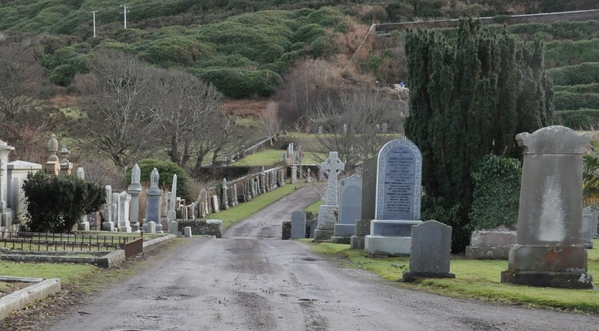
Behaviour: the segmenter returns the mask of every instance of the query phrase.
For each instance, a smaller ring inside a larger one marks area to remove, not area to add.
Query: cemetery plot
[[[2,231],[0,234],[0,247],[4,247],[10,249],[36,251],[96,251],[105,251],[110,250],[123,249],[127,243],[143,237],[142,235],[132,236],[96,235],[82,234],[64,234],[21,232]]]

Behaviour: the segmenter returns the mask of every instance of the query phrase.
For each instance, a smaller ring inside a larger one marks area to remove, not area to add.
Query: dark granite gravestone
[[[409,267],[409,271],[403,273],[403,281],[414,281],[417,277],[434,278],[455,278],[454,274],[450,273],[450,265],[451,243],[452,227],[433,220],[412,226],[411,239],[411,249]]]
[[[306,220],[306,213],[302,211],[296,211],[292,213],[291,224],[291,234],[290,239],[296,239],[305,238]]]
[[[356,221],[356,234],[350,238],[350,247],[353,249],[364,249],[364,237],[370,233],[370,221],[375,218],[376,202],[377,165],[378,157],[374,157],[363,162],[362,181],[361,208],[361,214],[360,219]]]
[[[550,126],[536,131],[532,134],[522,132],[515,137],[524,150],[523,167],[517,229],[517,244],[509,250],[508,270],[501,272],[501,282],[544,287],[577,288],[593,288],[593,276],[587,273],[588,258],[586,250],[583,245],[582,230],[582,174],[583,164],[582,159],[583,151],[588,145],[591,138],[591,133],[579,134],[564,126]]]
[[[310,221],[310,234],[309,238],[314,238],[314,234],[318,224],[318,214],[316,214],[314,219]]]
[[[289,240],[291,236],[291,221],[283,221],[282,224],[282,240]]]
[[[410,255],[410,244],[411,226],[421,223],[420,219],[421,199],[421,178],[422,156],[417,146],[407,139],[397,139],[389,142],[383,146],[378,156],[377,167],[376,200],[375,219],[370,222],[370,235],[365,236],[365,250],[368,254],[377,255]]]

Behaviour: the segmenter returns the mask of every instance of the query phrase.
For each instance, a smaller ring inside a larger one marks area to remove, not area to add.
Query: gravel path
[[[106,290],[91,300],[76,313],[57,324],[52,330],[297,330],[578,330],[599,330],[599,318],[593,315],[573,314],[495,305],[482,302],[454,299],[400,288],[365,271],[341,268],[313,253],[302,242],[281,240],[281,222],[290,218],[292,211],[301,210],[319,198],[307,188],[303,188],[229,229],[223,239],[196,238],[188,239],[163,258],[152,262],[144,271],[118,286]]]

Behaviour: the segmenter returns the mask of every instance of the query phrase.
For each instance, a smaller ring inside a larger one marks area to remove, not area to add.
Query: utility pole
[[[91,12],[93,15],[93,37],[96,37],[96,24],[95,15],[97,11],[93,11]]]
[[[123,8],[124,20],[124,29],[128,28],[127,27],[127,13],[129,12],[128,8],[129,9],[132,7],[126,5],[119,5]]]

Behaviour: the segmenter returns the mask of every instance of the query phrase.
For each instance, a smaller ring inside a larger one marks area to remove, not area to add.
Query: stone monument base
[[[333,236],[330,238],[332,243],[341,244],[350,244],[350,237],[334,236]]]
[[[77,228],[78,231],[89,231],[90,229],[90,223],[86,221],[87,222],[82,222],[78,223]]]
[[[5,212],[0,212],[0,226],[10,226],[12,223],[12,213],[9,211],[3,211]]]
[[[455,278],[455,274],[451,273],[441,273],[419,272],[412,272],[408,271],[403,273],[403,276],[401,281],[406,282],[414,282],[419,278]]]
[[[314,241],[317,242],[326,241],[330,240],[334,233],[334,230],[316,229],[314,233]]]
[[[132,228],[129,226],[121,226],[121,229],[120,227],[119,232],[126,233],[130,233],[132,232]]]
[[[509,251],[516,243],[517,231],[510,231],[506,229],[498,229],[494,230],[478,230],[473,232],[471,238],[470,245],[466,247],[466,258],[479,260],[494,259],[507,260],[509,255]]]
[[[364,241],[364,246],[366,254],[379,255],[397,256],[404,255],[410,255],[410,251],[411,237],[395,237],[375,235],[366,235]]]
[[[335,224],[334,227],[334,236],[342,237],[346,237],[348,238],[356,234],[356,225],[354,224]]]
[[[573,289],[593,289],[593,276],[584,271],[576,272],[548,272],[526,271],[517,271],[507,270],[502,272],[501,273],[501,282],[522,285],[541,287],[566,288]]]
[[[587,250],[581,245],[568,246],[514,245],[509,252],[509,257],[508,270],[501,272],[501,282],[532,286],[566,288],[580,289],[593,288],[593,279],[592,275],[587,273]]]
[[[111,232],[115,231],[114,224],[114,222],[103,222],[102,225],[102,230],[105,231],[111,231]]]
[[[512,246],[504,246],[484,247],[466,246],[465,255],[466,259],[481,260],[508,260],[509,252]]]
[[[365,245],[365,237],[363,236],[357,236],[355,235],[350,237],[350,248],[353,249],[364,249]]]

